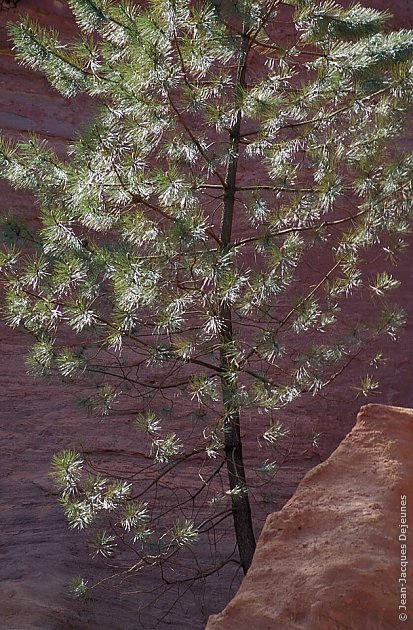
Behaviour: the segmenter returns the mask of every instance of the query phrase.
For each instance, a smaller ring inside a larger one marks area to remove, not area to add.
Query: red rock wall
[[[2,360],[0,371],[0,426],[2,442],[1,519],[6,545],[0,568],[0,626],[9,629],[41,628],[46,629],[92,628],[128,630],[142,627],[136,616],[137,600],[133,597],[122,598],[111,592],[101,592],[92,603],[84,607],[74,604],[64,589],[67,580],[87,567],[84,545],[78,535],[69,535],[48,473],[52,454],[63,447],[82,444],[92,457],[116,461],[118,450],[125,460],[133,461],[136,451],[129,420],[112,418],[103,422],[88,418],[72,404],[72,393],[50,383],[35,381],[25,375],[24,356],[27,340],[23,334],[0,326]],[[258,532],[268,511],[282,506],[293,493],[304,473],[329,455],[352,426],[361,400],[349,400],[350,382],[362,368],[354,362],[353,373],[346,375],[323,399],[302,401],[285,414],[286,421],[295,428],[294,458],[287,462],[266,495],[257,495],[253,504]],[[34,75],[14,62],[4,27],[5,22],[19,12],[11,10],[0,14],[0,127],[13,137],[33,129],[61,149],[91,113],[86,97],[65,102],[40,75]],[[410,249],[396,273],[403,285],[396,297],[409,313],[409,323],[398,345],[388,343],[384,350],[389,357],[388,365],[380,372],[381,384],[379,402],[405,406],[413,405],[412,382],[412,318],[413,314],[411,270],[413,253]],[[215,578],[207,583],[206,592],[198,591],[174,611],[170,618],[169,628],[195,630],[202,627],[209,614],[223,609],[228,597],[227,586]],[[43,24],[52,24],[68,38],[74,32],[71,16],[64,2],[57,0],[20,0],[19,10],[39,19]],[[0,181],[2,211],[11,208],[29,218],[36,214],[31,197],[25,193],[13,191]],[[373,6],[390,9],[397,15],[397,26],[413,27],[413,8],[409,2],[377,2]],[[318,453],[308,447],[311,428],[322,434]],[[245,450],[252,465],[257,457],[255,437],[252,433]],[[157,615],[149,611],[142,621],[155,623]]]

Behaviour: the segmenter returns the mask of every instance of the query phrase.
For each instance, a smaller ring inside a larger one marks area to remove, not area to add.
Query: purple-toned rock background
[[[0,526],[3,537],[3,550],[0,568],[0,627],[6,630],[91,628],[128,630],[144,627],[143,622],[156,624],[157,610],[152,610],[138,621],[136,613],[137,602],[133,596],[123,598],[110,591],[101,591],[89,605],[73,603],[66,590],[67,579],[84,570],[88,563],[85,547],[78,535],[68,533],[49,474],[51,455],[62,448],[80,442],[92,456],[116,460],[118,449],[124,459],[133,460],[136,446],[129,420],[113,418],[103,421],[89,418],[73,404],[72,392],[43,381],[34,381],[25,374],[24,355],[28,340],[24,334],[10,330],[1,324],[0,335],[2,361],[0,369],[0,424],[2,451],[1,465]],[[57,0],[21,0],[18,10],[0,12],[0,128],[14,137],[30,129],[49,139],[61,150],[92,110],[86,97],[67,102],[50,88],[44,78],[14,63],[4,26],[7,20],[15,17],[19,11],[28,13],[44,24],[52,24],[68,39],[73,32],[73,21],[65,3]],[[295,457],[283,467],[272,490],[276,497],[274,507],[281,507],[292,494],[305,472],[331,453],[355,422],[356,413],[363,400],[352,398],[350,387],[355,371],[361,374],[361,366],[355,363],[351,371],[322,399],[302,402],[286,413],[286,421],[296,425]],[[413,348],[411,331],[413,314],[412,287],[413,253],[411,247],[394,273],[403,283],[394,297],[407,311],[409,320],[400,342],[393,344],[389,341],[383,352],[389,357],[387,365],[379,372],[381,393],[374,402],[413,407],[412,368]],[[206,591],[188,597],[173,612],[166,627],[176,630],[196,630],[203,627],[208,615],[222,609],[228,600],[228,588],[214,577],[207,582]],[[1,212],[11,208],[29,218],[37,215],[31,197],[23,192],[12,191],[4,182],[0,182]],[[413,4],[399,0],[391,3],[390,9],[396,16],[394,26],[413,27]],[[255,506],[258,532],[269,509],[261,495]],[[312,428],[321,434],[319,453],[308,448],[308,437]],[[251,431],[251,440],[247,440],[247,455],[253,462],[256,450],[255,437]],[[371,0],[367,5],[389,9],[389,2]]]

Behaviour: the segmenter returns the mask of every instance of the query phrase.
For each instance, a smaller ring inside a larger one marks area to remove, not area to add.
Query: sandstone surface
[[[221,614],[210,618],[206,630],[370,630],[393,630],[413,627],[413,609],[405,621],[403,615],[409,613],[409,607],[404,600],[413,594],[412,585],[404,575],[406,571],[406,553],[403,546],[408,544],[406,524],[413,522],[413,410],[379,405],[367,405],[361,409],[355,426],[332,455],[324,462],[307,473],[291,500],[280,511],[269,516],[260,537],[253,563],[236,596]]]

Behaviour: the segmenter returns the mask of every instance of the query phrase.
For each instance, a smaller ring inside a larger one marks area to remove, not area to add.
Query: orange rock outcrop
[[[410,592],[408,565],[408,523],[413,527],[413,410],[379,405],[367,405],[361,409],[356,425],[330,457],[306,475],[292,498],[281,511],[268,517],[260,538],[252,565],[237,594],[221,614],[210,617],[206,630],[393,630],[413,627],[413,601],[409,602],[413,595],[413,574],[410,575]]]

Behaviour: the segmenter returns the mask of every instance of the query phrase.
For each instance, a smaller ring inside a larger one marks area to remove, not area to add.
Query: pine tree
[[[91,532],[93,551],[108,559],[123,546],[133,550],[136,564],[122,573],[122,577],[173,561],[228,517],[232,517],[241,567],[247,572],[256,546],[249,497],[249,472],[244,464],[241,431],[252,432],[248,418],[255,417],[253,427],[262,427],[260,446],[272,454],[288,433],[281,421],[283,408],[305,395],[313,396],[336,379],[381,334],[396,337],[405,315],[387,296],[399,283],[388,271],[406,245],[412,201],[413,156],[397,145],[413,103],[413,31],[388,31],[389,15],[357,4],[345,9],[331,0],[238,0],[218,1],[153,0],[143,9],[131,0],[68,0],[79,28],[79,40],[62,45],[58,33],[25,19],[9,28],[18,60],[43,74],[65,98],[85,93],[96,99],[96,117],[67,148],[67,157],[61,158],[47,142],[33,135],[16,143],[0,140],[0,173],[15,187],[33,191],[40,209],[41,227],[35,234],[8,216],[3,219],[4,245],[0,262],[6,288],[5,319],[10,326],[23,328],[36,338],[26,361],[34,376],[56,377],[89,391],[83,402],[88,409],[106,416],[115,403],[134,419],[147,444],[153,467],[141,468],[127,480],[92,470],[82,453],[69,449],[54,456],[53,469],[70,527]],[[200,470],[188,499],[185,488],[160,501],[156,490],[181,462],[193,459]],[[346,310],[348,302],[369,296],[374,300],[371,320],[361,323]],[[178,406],[193,410],[196,422],[184,427]],[[375,255],[384,269],[372,276],[364,262]],[[378,386],[368,373],[359,389],[366,395]],[[89,587],[82,577],[73,582],[73,593],[83,596]],[[271,477],[279,465],[269,457],[260,470]],[[201,499],[210,506],[209,516],[196,514]],[[302,275],[311,261],[316,269],[310,281]],[[279,28],[289,22],[289,36]],[[315,266],[319,255],[327,267]]]

